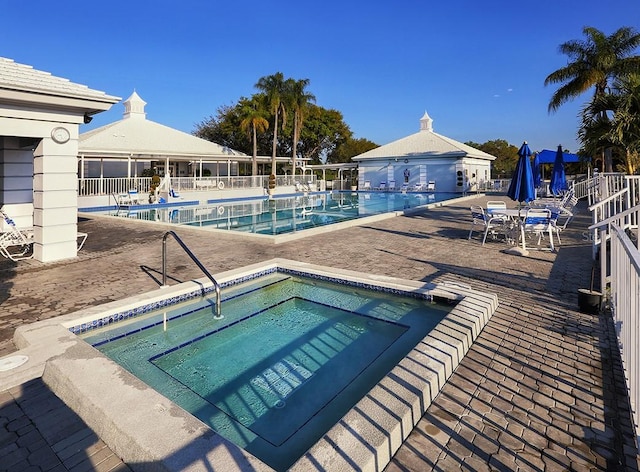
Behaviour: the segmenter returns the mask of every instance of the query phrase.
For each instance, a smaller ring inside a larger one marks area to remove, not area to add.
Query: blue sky
[[[504,139],[517,147],[526,139],[533,150],[554,149],[560,144],[572,151],[577,150],[576,133],[579,109],[589,97],[585,95],[550,115],[546,109],[555,86],[544,87],[545,76],[566,64],[567,58],[558,52],[558,46],[569,39],[581,39],[583,26],[593,26],[608,34],[625,25],[640,29],[640,0],[538,0],[531,2],[493,0],[436,2],[428,0],[362,1],[358,0],[290,1],[139,0],[99,2],[68,0],[53,3],[48,0],[0,0],[3,21],[0,30],[0,55],[124,99],[135,90],[145,100],[148,119],[191,133],[196,124],[215,114],[218,107],[235,103],[239,97],[253,95],[258,78],[278,72],[295,79],[307,78],[318,105],[339,110],[357,138],[366,138],[382,145],[416,132],[425,109],[434,120],[434,131],[462,142]],[[81,128],[81,132],[121,119],[123,105],[117,104]]]

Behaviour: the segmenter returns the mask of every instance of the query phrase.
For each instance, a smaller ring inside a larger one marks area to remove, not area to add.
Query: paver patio
[[[591,248],[586,229],[590,221],[583,201],[577,218],[562,234],[562,245],[557,253],[533,250],[528,257],[503,254],[506,244],[490,240],[482,247],[479,236],[467,241],[470,223],[469,206],[497,198],[493,194],[414,214],[276,245],[184,228],[175,230],[212,274],[278,257],[427,282],[456,282],[499,295],[499,308],[472,348],[387,468],[387,472],[438,470],[529,470],[533,471],[638,470],[637,454],[623,374],[611,320],[605,316],[582,314],[577,309],[577,289],[588,287],[591,273]],[[79,230],[90,234],[85,246],[76,260],[54,263],[0,261],[0,357],[15,350],[10,338],[17,326],[155,289],[161,281],[161,242],[166,226],[100,218],[81,218]],[[72,411],[61,403],[40,379],[0,394],[0,470],[128,470]],[[175,282],[203,276],[197,267],[169,241],[168,273]]]

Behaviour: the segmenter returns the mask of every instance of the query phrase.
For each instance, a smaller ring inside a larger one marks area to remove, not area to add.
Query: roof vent
[[[132,118],[132,117],[145,119],[146,115],[144,109],[146,102],[140,98],[138,94],[134,91],[130,97],[125,101],[123,102],[125,109],[123,116],[123,118]]]
[[[420,120],[420,130],[423,131],[433,131],[433,121],[430,117],[426,111],[425,112],[423,116]]]

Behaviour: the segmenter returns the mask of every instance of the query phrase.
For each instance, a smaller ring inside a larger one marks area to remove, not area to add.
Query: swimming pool
[[[138,220],[190,227],[215,231],[230,231],[235,234],[267,238],[279,237],[273,242],[281,242],[292,239],[301,234],[306,235],[359,224],[407,213],[441,203],[460,196],[452,193],[376,192],[354,192],[334,191],[268,198],[264,197],[241,200],[211,200],[204,204],[193,202],[183,205],[148,205],[102,210],[81,209],[92,214],[115,216]]]
[[[74,333],[87,333],[106,325],[116,326],[124,332],[133,331],[138,323],[147,324],[146,318],[156,316],[158,325],[163,327],[165,309],[168,315],[166,336],[180,335],[193,342],[198,337],[171,326],[182,322],[171,317],[172,310],[200,296],[202,289],[211,286],[207,279],[183,283],[18,328],[14,340],[24,353],[32,358],[44,359],[41,375],[48,387],[70,407],[128,464],[160,470],[193,471],[210,469],[230,471],[273,471],[271,467],[248,450],[252,447],[259,449],[260,434],[268,436],[270,431],[251,431],[275,422],[265,420],[270,413],[259,414],[260,409],[234,413],[239,421],[231,424],[234,432],[250,445],[241,447],[217,433],[199,419],[81,339]],[[391,308],[374,308],[392,316],[377,316],[370,333],[388,345],[378,357],[390,356],[391,370],[371,387],[364,385],[365,394],[324,435],[304,451],[289,469],[298,472],[310,470],[382,470],[422,416],[497,308],[497,296],[481,293],[459,284],[433,284],[371,274],[366,274],[281,259],[276,259],[214,275],[227,295],[244,291],[245,282],[258,281],[263,277],[301,275],[318,281],[320,287],[325,282],[338,283],[357,293],[362,288],[396,295],[455,301],[453,309],[403,357],[398,361],[391,356],[398,339],[406,335],[407,317],[396,319]],[[310,379],[319,375],[313,367],[293,359],[279,348],[269,361],[250,368],[247,377],[250,391],[261,392],[261,402],[274,406],[268,412],[279,412],[279,401],[294,405],[293,398],[310,385]],[[341,294],[334,303],[330,322],[319,320],[320,326],[332,327],[328,332],[337,333],[335,326],[351,326],[348,337],[341,331],[339,344],[326,354],[325,364],[344,359],[353,339],[369,336],[366,316],[355,314],[354,306],[340,306]],[[188,343],[175,351],[160,349],[151,365],[181,388],[181,377],[191,375],[193,364],[181,373],[164,364],[165,356],[180,355],[179,351],[202,347],[199,341]],[[288,441],[289,431],[280,431],[271,441]],[[272,301],[262,307],[268,317],[274,314]],[[248,357],[239,354],[235,359],[240,370]],[[245,341],[243,351],[264,344]],[[257,310],[243,302],[246,316]],[[228,324],[234,323],[230,311],[222,321]],[[235,341],[243,336],[228,331]],[[211,323],[210,316],[203,315],[202,322]],[[192,399],[208,393],[201,389]],[[233,353],[234,342],[224,352]],[[297,296],[289,302],[298,303],[301,298]]]
[[[89,330],[82,335],[85,340],[142,380],[210,426],[217,432],[279,471],[286,470],[336,423],[437,325],[453,307],[450,303],[437,303],[428,295],[411,297],[398,291],[392,293],[306,277],[280,271],[222,290],[222,320],[213,319],[212,307],[216,304],[207,297],[138,317],[128,322]]]

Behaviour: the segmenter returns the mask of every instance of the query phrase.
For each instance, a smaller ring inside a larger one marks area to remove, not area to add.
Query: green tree
[[[514,170],[519,157],[518,152],[519,148],[510,144],[505,140],[497,139],[480,144],[472,142],[466,142],[466,144],[496,157],[496,159],[492,164],[492,178],[505,178],[511,176]]]
[[[351,158],[359,155],[372,149],[379,147],[379,145],[365,138],[356,138],[348,137],[340,143],[328,157],[327,161],[331,163],[346,163],[351,162]]]
[[[308,107],[311,102],[315,102],[315,96],[306,90],[310,82],[309,79],[303,79],[297,80],[291,79],[287,79],[286,84],[286,96],[288,103],[288,107],[293,113],[293,129],[292,148],[291,152],[292,156],[292,176],[295,181],[296,164],[298,145],[303,124]]]
[[[553,95],[548,106],[549,113],[555,111],[564,103],[577,97],[590,89],[595,88],[594,99],[600,99],[608,90],[610,81],[631,73],[640,73],[640,57],[631,55],[640,44],[640,35],[632,27],[622,27],[609,36],[593,27],[586,27],[582,30],[586,40],[570,40],[560,45],[559,50],[569,57],[569,63],[565,66],[548,75],[545,81],[545,86],[552,84],[562,84]],[[606,159],[605,170],[611,171],[611,159]],[[606,120],[605,112],[598,120]]]
[[[215,116],[211,116],[197,124],[193,132],[194,135],[232,149],[249,154],[251,153],[251,143],[249,138],[246,133],[242,131],[240,113],[238,105],[223,105],[218,108]],[[241,97],[240,102],[248,99]]]
[[[241,119],[240,126],[242,130],[251,134],[252,138],[252,176],[258,175],[257,159],[258,143],[257,134],[266,132],[270,124],[266,118],[266,112],[262,106],[264,102],[263,98],[259,96],[254,96],[251,100],[246,99],[239,102],[239,115]]]
[[[285,107],[286,88],[284,76],[280,71],[272,75],[261,77],[254,86],[263,93],[266,105],[274,117],[272,149],[272,156],[271,173],[276,175],[276,161],[278,138],[278,129],[280,119],[284,125],[287,121],[286,116],[287,111]]]
[[[307,117],[305,122],[305,126],[301,133],[301,138],[298,147],[301,156],[309,159],[311,164],[334,163],[333,158],[333,154],[336,149],[352,137],[352,132],[349,127],[344,121],[342,113],[333,109],[327,109],[311,104],[308,109]]]

